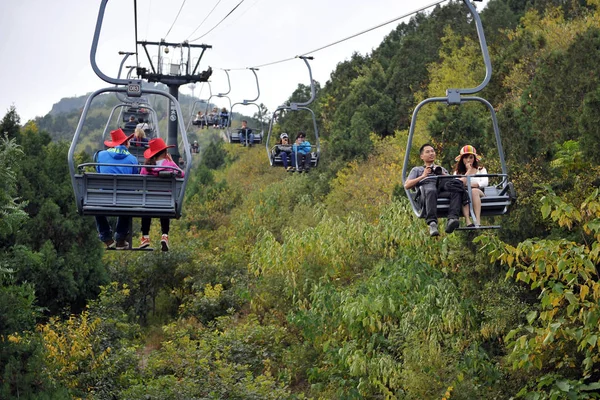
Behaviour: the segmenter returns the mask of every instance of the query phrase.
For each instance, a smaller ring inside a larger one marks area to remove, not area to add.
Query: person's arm
[[[411,171],[404,185],[405,189],[411,189],[418,185],[419,183],[429,176],[430,171],[431,173],[431,168],[429,167],[424,167],[424,169],[421,175],[418,174],[419,169],[416,167],[411,170]]]
[[[483,188],[488,186],[489,182],[489,180],[487,176],[483,177],[479,177],[475,178],[477,185],[478,186],[474,186],[474,184],[473,183],[473,187],[476,187]],[[486,169],[482,167],[478,172],[478,174],[486,174],[488,173]]]

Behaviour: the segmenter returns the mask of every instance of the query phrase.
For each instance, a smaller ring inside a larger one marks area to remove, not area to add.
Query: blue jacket
[[[102,151],[97,154],[97,161],[95,162],[101,163],[124,164],[139,165],[137,158],[129,153],[125,145],[119,145],[119,146]],[[97,166],[97,171],[100,173],[123,174],[139,174],[139,168],[135,167],[110,166]]]
[[[310,153],[311,151],[311,145],[309,141],[305,140],[304,142],[299,145],[295,143],[293,144],[292,149],[293,152],[298,152],[299,154],[303,154],[305,155]]]

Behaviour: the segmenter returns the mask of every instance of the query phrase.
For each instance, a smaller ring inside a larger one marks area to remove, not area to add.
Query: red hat
[[[165,149],[175,147],[175,145],[169,145],[168,147],[162,138],[156,138],[149,141],[149,147],[144,153],[144,158],[149,159],[161,151]]]
[[[118,129],[110,132],[111,137],[112,141],[105,141],[104,144],[108,147],[115,147],[120,145],[131,139],[134,135],[134,134],[127,136],[121,128]]]

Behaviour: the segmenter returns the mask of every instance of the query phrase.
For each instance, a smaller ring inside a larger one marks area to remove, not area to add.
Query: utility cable
[[[300,56],[306,56],[328,48],[374,30],[389,24],[408,17],[425,10],[429,8],[450,0],[439,0],[435,2],[422,7],[418,9],[398,17],[396,17],[388,21],[379,24],[375,26],[362,31],[331,43],[310,51],[308,51],[297,56],[283,59],[259,65],[254,66],[251,68],[259,68],[273,65],[293,60]],[[230,70],[244,70],[250,67],[245,67],[243,68],[230,68]]]
[[[187,0],[183,0],[182,4],[177,15],[174,20],[171,26],[168,31],[164,37],[165,40],[169,34],[174,26],[177,20],[180,15],[183,8]]]
[[[191,42],[195,42],[195,41],[199,40],[210,33],[211,32],[217,27],[227,18],[246,0],[241,0],[228,14],[211,29],[203,35],[195,39],[191,40]]]
[[[186,39],[189,39],[203,24],[213,12],[220,3],[223,0],[219,0],[208,14],[196,28]]]

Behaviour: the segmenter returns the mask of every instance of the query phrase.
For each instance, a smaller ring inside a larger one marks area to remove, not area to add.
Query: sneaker
[[[162,234],[161,241],[161,250],[163,251],[167,251],[169,250],[168,239],[168,235],[166,234]]]
[[[107,250],[108,249],[114,249],[115,247],[115,243],[116,243],[113,239],[109,239],[103,242],[105,245]]]
[[[292,166],[288,166],[286,169],[287,172],[293,172],[294,168]]]
[[[145,248],[149,246],[150,246],[150,241],[149,236],[142,236],[139,247],[140,249]]]
[[[128,248],[129,247],[129,243],[127,241],[123,240],[117,240],[115,249],[116,248],[118,250],[123,250]]]
[[[429,232],[431,237],[439,236],[438,226],[436,222],[431,222],[429,225]]]
[[[447,233],[451,233],[459,226],[459,222],[458,219],[448,219],[445,231]]]

